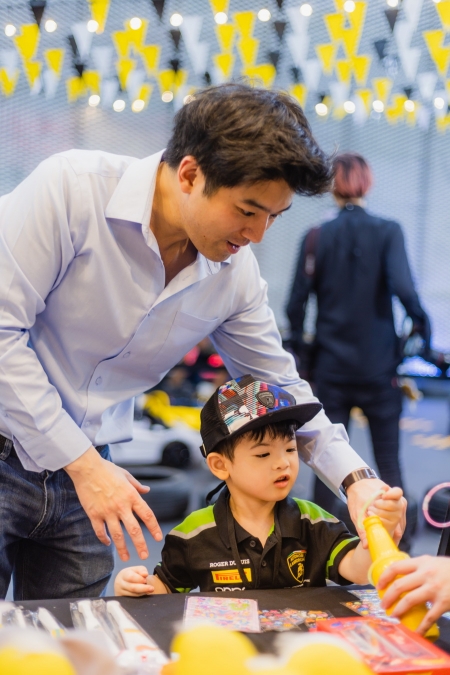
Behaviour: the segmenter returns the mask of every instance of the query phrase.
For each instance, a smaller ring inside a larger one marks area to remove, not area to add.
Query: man
[[[173,134],[166,151],[141,160],[100,152],[70,151],[45,160],[16,190],[0,199],[1,252],[0,395],[1,518],[0,595],[5,594],[12,571],[16,599],[96,595],[103,592],[113,568],[112,550],[105,547],[112,539],[123,561],[129,558],[121,525],[125,526],[142,560],[149,556],[137,515],[158,541],[163,536],[152,513],[140,496],[146,490],[126,472],[109,462],[107,444],[132,438],[133,397],[158,383],[188,350],[209,334],[233,378],[250,371],[255,377],[284,386],[301,402],[314,400],[308,385],[298,379],[292,358],[283,351],[255,258],[247,244],[259,242],[276,217],[290,207],[294,193],[316,195],[328,189],[332,177],[329,160],[316,144],[301,108],[284,94],[231,84],[202,91],[177,114]],[[380,484],[351,449],[343,428],[333,427],[322,412],[303,431],[302,456],[333,489],[347,488],[352,514]]]

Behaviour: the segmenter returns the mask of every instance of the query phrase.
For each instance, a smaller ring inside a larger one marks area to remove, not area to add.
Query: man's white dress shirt
[[[209,335],[233,378],[247,373],[288,389],[300,403],[314,401],[309,385],[298,377],[292,357],[282,349],[274,317],[267,303],[266,285],[249,246],[222,263],[211,262],[200,254],[165,287],[165,273],[156,239],[149,228],[156,175],[162,152],[141,160],[97,151],[74,150],[53,156],[40,164],[14,191],[0,198],[0,433],[13,440],[23,466],[32,471],[57,470],[81,456],[90,446],[129,440],[132,435],[133,397],[152,387],[200,340]],[[350,447],[344,427],[331,424],[322,411],[299,432],[305,439],[302,457],[335,491],[348,473],[366,464]]]

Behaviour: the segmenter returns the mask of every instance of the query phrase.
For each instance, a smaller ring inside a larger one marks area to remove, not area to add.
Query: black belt
[[[11,443],[12,445],[9,455],[10,456],[18,458],[18,456],[12,441],[1,435],[0,436],[0,454],[3,452],[7,443]],[[106,448],[108,444],[98,446],[94,446],[97,451],[101,452]]]

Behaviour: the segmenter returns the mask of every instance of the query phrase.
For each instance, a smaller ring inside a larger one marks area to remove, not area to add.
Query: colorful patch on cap
[[[219,390],[218,398],[220,413],[229,430],[230,434],[243,426],[252,420],[286,407],[295,406],[296,402],[293,396],[280,387],[256,380],[247,375],[225,383]]]

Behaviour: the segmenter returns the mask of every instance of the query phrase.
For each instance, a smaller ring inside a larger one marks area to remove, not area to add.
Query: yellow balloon
[[[75,671],[67,659],[63,656],[59,654],[49,652],[29,653],[25,653],[13,647],[6,647],[0,650],[0,674],[5,675],[76,675]]]
[[[322,644],[318,641],[313,643],[305,645],[294,652],[288,662],[288,667],[301,675],[338,675],[373,675],[371,670],[342,646],[331,644],[326,641]]]
[[[204,625],[193,628],[177,635],[172,643],[171,651],[178,655],[178,659],[163,670],[164,675],[211,675],[212,671],[216,675],[248,675],[249,671],[244,664],[250,657],[256,656],[257,651],[249,639],[241,634],[217,627]]]

